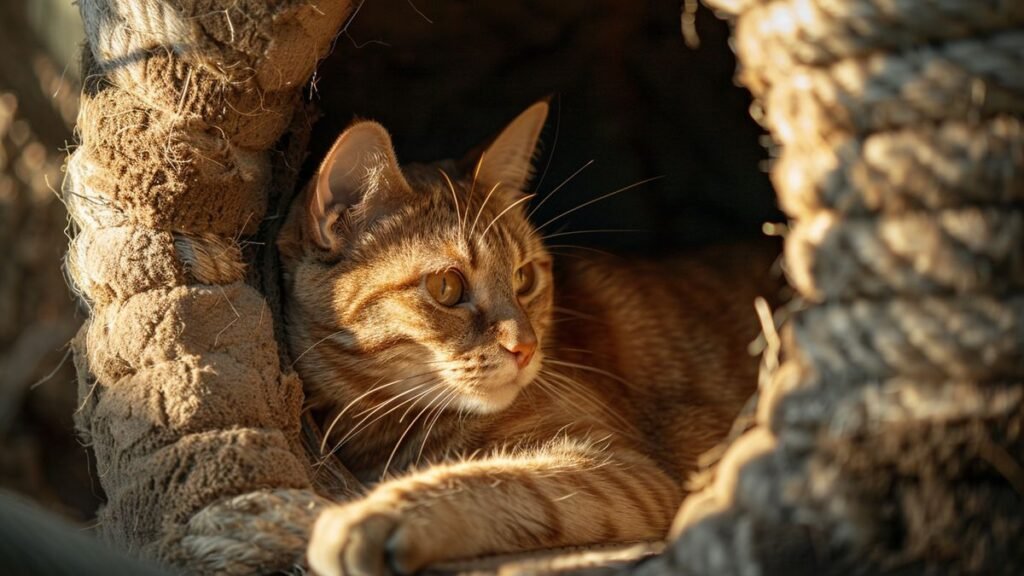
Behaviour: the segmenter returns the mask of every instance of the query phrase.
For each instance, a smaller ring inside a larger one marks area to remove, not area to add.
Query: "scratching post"
[[[256,233],[266,215],[269,192],[281,155],[274,147],[289,128],[303,87],[351,9],[348,2],[233,2],[219,10],[199,1],[80,0],[87,41],[83,59],[84,92],[78,119],[79,145],[68,161],[64,194],[77,233],[68,248],[67,267],[71,281],[91,311],[74,345],[82,405],[75,423],[93,452],[107,501],[99,514],[99,532],[118,546],[196,572],[249,574],[289,570],[302,562],[308,528],[323,502],[314,492],[299,437],[301,384],[292,373],[282,373],[270,312],[262,295],[248,283],[244,239]]]
[[[767,362],[754,426],[730,445],[708,485],[685,501],[665,553],[624,569],[637,574],[816,574],[860,572],[1024,573],[1024,384],[1024,296],[1024,124],[1024,2],[1010,0],[707,0],[734,21],[741,80],[757,98],[754,114],[771,130],[781,153],[771,168],[780,203],[791,219],[786,241],[785,270],[798,295]],[[76,424],[93,451],[108,504],[100,511],[100,533],[120,546],[194,572],[256,573],[289,570],[301,564],[309,525],[326,501],[315,494],[300,436],[301,383],[280,364],[271,311],[254,285],[253,254],[244,243],[264,222],[271,189],[289,188],[284,148],[303,86],[352,7],[348,2],[238,1],[221,10],[195,0],[79,0],[87,34],[78,147],[69,159],[64,192],[77,233],[69,248],[66,269],[91,312],[75,343],[81,402]],[[531,571],[566,567],[560,560]]]
[[[1019,205],[1024,196],[1024,4],[1014,1],[976,2],[969,0],[711,0],[707,3],[734,19],[734,42],[741,64],[739,76],[758,100],[755,110],[782,150],[771,171],[780,203],[791,219],[785,250],[785,270],[799,296],[782,331],[781,366],[765,372],[755,427],[735,441],[720,462],[712,484],[686,501],[675,523],[676,541],[663,556],[634,568],[635,573],[748,574],[911,573],[1018,573],[1024,570],[1024,385],[1024,296],[1024,216]]]

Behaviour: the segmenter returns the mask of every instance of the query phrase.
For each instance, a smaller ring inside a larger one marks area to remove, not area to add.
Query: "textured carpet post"
[[[1016,0],[707,0],[734,20],[734,42],[741,63],[740,78],[759,100],[755,110],[782,150],[771,172],[781,204],[790,217],[784,268],[800,298],[782,332],[781,365],[764,375],[755,427],[734,442],[719,464],[713,483],[686,501],[673,529],[677,538],[665,555],[632,568],[635,573],[748,574],[907,573],[1024,573],[1024,385],[1024,295],[1024,125],[1024,4]]]
[[[75,341],[81,404],[75,423],[92,450],[107,502],[99,512],[99,533],[118,546],[195,572],[262,573],[290,569],[302,562],[308,527],[323,502],[313,491],[299,436],[300,382],[280,367],[272,320],[263,296],[247,282],[244,239],[255,232],[266,216],[274,147],[291,122],[304,86],[349,12],[349,3],[294,0],[269,3],[243,0],[215,10],[204,1],[79,0],[88,42],[83,54],[85,84],[78,121],[79,144],[68,161],[64,194],[76,231],[67,256],[68,274],[92,313]]]

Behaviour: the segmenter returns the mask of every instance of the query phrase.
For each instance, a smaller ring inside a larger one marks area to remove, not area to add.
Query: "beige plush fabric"
[[[242,240],[256,231],[264,220],[273,173],[270,152],[290,125],[303,87],[350,11],[348,1],[318,2],[298,0],[213,3],[196,0],[82,0],[80,4],[88,40],[84,56],[85,87],[78,122],[79,145],[69,160],[64,193],[77,232],[68,250],[68,274],[92,313],[74,342],[82,405],[75,423],[94,454],[107,502],[99,514],[99,532],[120,546],[198,572],[254,573],[288,569],[302,562],[307,527],[324,501],[312,491],[307,460],[300,445],[301,382],[281,367],[271,314],[262,295],[247,283]]]

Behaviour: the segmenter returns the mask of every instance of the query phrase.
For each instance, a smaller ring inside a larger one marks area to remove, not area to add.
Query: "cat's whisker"
[[[531,199],[537,195],[535,194],[528,194],[510,204],[496,216],[484,230],[480,238],[484,238],[492,226],[503,216],[516,206]]]
[[[375,390],[371,390],[361,395],[351,402],[350,405],[355,403],[362,399],[369,394],[392,384],[407,382],[416,378],[420,378],[426,376],[430,376],[438,374],[444,371],[444,367],[440,369],[432,370],[399,379],[391,383],[386,384]],[[373,410],[376,406],[372,406],[356,414],[352,417],[357,418],[365,414],[369,411]],[[348,410],[348,404],[342,412]],[[397,396],[405,396],[404,392]]]
[[[436,371],[429,372],[408,377],[394,380],[384,384],[379,384],[383,377],[378,380],[370,389],[356,397],[343,407],[336,417],[335,420],[343,416],[351,407],[368,396],[374,393],[389,387],[412,379],[427,374],[435,373]]]
[[[563,374],[550,370],[542,370],[542,373],[551,378],[550,384],[563,386],[565,391],[572,393],[595,409],[623,425],[626,430],[616,430],[621,434],[639,439],[639,433],[630,421],[610,408],[606,403],[596,396],[581,383]]]
[[[576,401],[566,399],[566,404],[577,410],[581,409],[580,402],[591,407],[592,411],[586,413],[591,420],[605,429],[611,430],[617,435],[625,438],[629,438],[643,442],[643,438],[633,425],[622,417],[615,414],[604,404],[590,399],[582,395],[577,390],[566,389],[565,392],[576,397]],[[615,422],[622,424],[618,427]]]
[[[370,394],[379,390],[398,383],[398,381],[393,381],[389,383],[379,386],[384,377],[380,377],[367,392],[359,396],[347,404],[332,420],[322,438],[320,446],[320,453],[323,454],[325,449],[327,440],[334,427],[347,410],[360,400]]]
[[[373,419],[374,420],[354,430],[334,446],[328,456],[335,454],[349,441],[381,419],[395,412],[410,403],[412,403],[421,398],[435,388],[433,388],[419,394],[415,397],[405,401]]]
[[[428,424],[415,461],[417,465],[420,461],[424,450],[430,435],[434,427],[440,418],[450,405],[458,396],[458,391],[450,388],[445,399],[441,401],[435,409],[432,417],[428,417]]]
[[[377,412],[389,405],[389,404],[410,393],[414,393],[428,384],[424,383],[413,387],[405,391],[398,395],[392,397],[381,403],[354,416],[355,419],[369,412],[371,412],[354,425],[349,430],[339,441],[331,451],[332,454],[349,438],[358,432],[361,426]],[[325,440],[320,447],[323,454],[326,441],[338,420],[339,419],[335,419],[324,436]],[[398,406],[405,406],[404,402]]]
[[[460,235],[464,235],[464,231],[463,218],[461,214],[456,191],[452,181],[448,174],[442,168],[438,168],[439,171],[444,178],[451,192],[455,206],[457,219],[460,224]],[[468,214],[468,204],[467,206],[467,216]]]
[[[427,413],[426,426],[416,458],[413,462],[414,465],[418,465],[420,461],[430,434],[434,425],[440,416],[446,404],[447,399],[451,397],[452,391],[442,392],[442,399]]]
[[[372,405],[353,415],[353,419],[361,417],[369,413],[376,413],[381,407],[386,406],[393,402],[396,399],[401,398],[416,390],[420,389],[428,383],[424,382],[398,394],[389,398],[378,404]]]
[[[390,466],[400,446],[408,434],[419,420],[431,406],[431,405],[445,394],[442,392],[429,401],[427,405],[423,408],[411,422],[398,439],[381,473],[381,479],[383,480],[386,476]]]
[[[485,198],[479,209],[477,214],[471,227],[469,236],[472,238],[476,227],[482,213],[485,207],[493,194],[502,184],[502,182],[497,182],[491,189]]]
[[[553,196],[564,186],[589,166],[595,162],[591,159],[564,180],[549,193],[535,206],[531,210],[527,215],[527,219],[531,218],[534,213],[549,199]]]
[[[333,337],[343,333],[347,330],[342,329],[335,332],[329,334],[325,336],[311,345],[294,359],[289,366],[290,369],[293,369],[300,359],[313,349],[322,343]]]
[[[595,395],[592,390],[581,382],[554,370],[548,369],[544,373],[551,378],[552,383],[561,384],[571,389],[581,397],[585,397],[605,409],[611,410],[607,404]]]
[[[611,372],[591,366],[586,365],[573,362],[550,359],[546,359],[546,361],[553,365],[569,367],[591,372],[607,377],[618,382],[631,389],[638,389],[634,384],[619,376]]]
[[[415,406],[415,403],[408,407],[404,413],[399,417],[398,422],[402,423],[411,411]],[[428,394],[444,384],[439,382],[426,391],[424,395]],[[434,400],[432,398],[431,402]]]
[[[334,453],[355,436],[370,426],[387,416],[408,405],[413,404],[420,398],[437,388],[441,384],[432,384],[428,382],[411,389],[407,392],[415,392],[421,389],[425,386],[430,386],[428,389],[394,406],[383,413],[378,415],[371,421],[367,422],[377,412],[391,402],[402,396],[397,396],[392,398],[378,406],[366,416],[358,423],[340,440],[332,451]]]
[[[650,182],[662,179],[664,176],[655,176],[657,177],[648,178],[605,194],[593,199],[578,205],[575,207],[565,211],[542,224],[536,227],[538,231],[568,215],[588,206]]]
[[[543,346],[545,351],[553,350],[557,350],[580,353],[584,354],[593,355],[594,351],[583,348],[574,347],[556,346]]]
[[[375,385],[368,390],[351,401],[337,414],[328,427],[320,446],[321,454],[324,451],[327,439],[335,426],[345,413],[353,406],[361,400],[374,393],[394,385],[409,381],[415,378],[421,377],[438,373],[444,369],[440,370],[434,370],[395,380],[379,386]]]
[[[595,316],[579,311],[560,306],[555,306],[551,308],[555,312],[579,318],[599,322],[603,322],[603,320]]]
[[[567,393],[572,393],[572,390],[568,390],[543,377],[543,375],[539,375],[533,380],[540,390],[556,401],[563,405],[567,409],[580,410],[583,408],[579,402],[573,402],[567,395]],[[601,418],[590,411],[584,409],[583,411],[586,416],[595,421],[600,422]],[[603,407],[597,406],[585,399],[583,401],[592,408],[596,408],[598,412],[604,412]],[[566,427],[570,426],[567,423]]]

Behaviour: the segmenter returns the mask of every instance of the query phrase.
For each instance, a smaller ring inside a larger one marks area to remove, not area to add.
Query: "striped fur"
[[[695,468],[698,456],[720,441],[755,386],[756,362],[746,351],[758,331],[751,301],[768,287],[772,247],[724,248],[657,263],[607,258],[552,260],[540,233],[528,221],[521,187],[530,173],[521,165],[504,173],[519,184],[512,190],[493,181],[501,167],[460,174],[450,162],[441,165],[370,168],[368,174],[386,173],[398,199],[370,218],[339,216],[338,224],[317,230],[316,183],[290,216],[279,242],[286,270],[286,326],[296,365],[306,384],[309,403],[329,430],[325,452],[338,455],[364,482],[377,485],[362,500],[327,511],[316,525],[308,556],[314,569],[323,574],[409,573],[440,560],[552,546],[662,538],[683,496],[683,481]],[[511,164],[529,162],[543,114],[516,120],[483,155]],[[459,310],[441,308],[423,291],[422,276],[454,265],[465,274],[474,304]],[[533,330],[540,348],[526,367],[519,369],[499,343]],[[528,261],[540,262],[537,289],[524,299],[514,296],[514,269]],[[504,139],[524,139],[525,159],[494,150]],[[390,162],[390,140],[372,162]],[[325,231],[333,236],[318,245],[312,237]],[[392,194],[375,188],[366,194]]]

